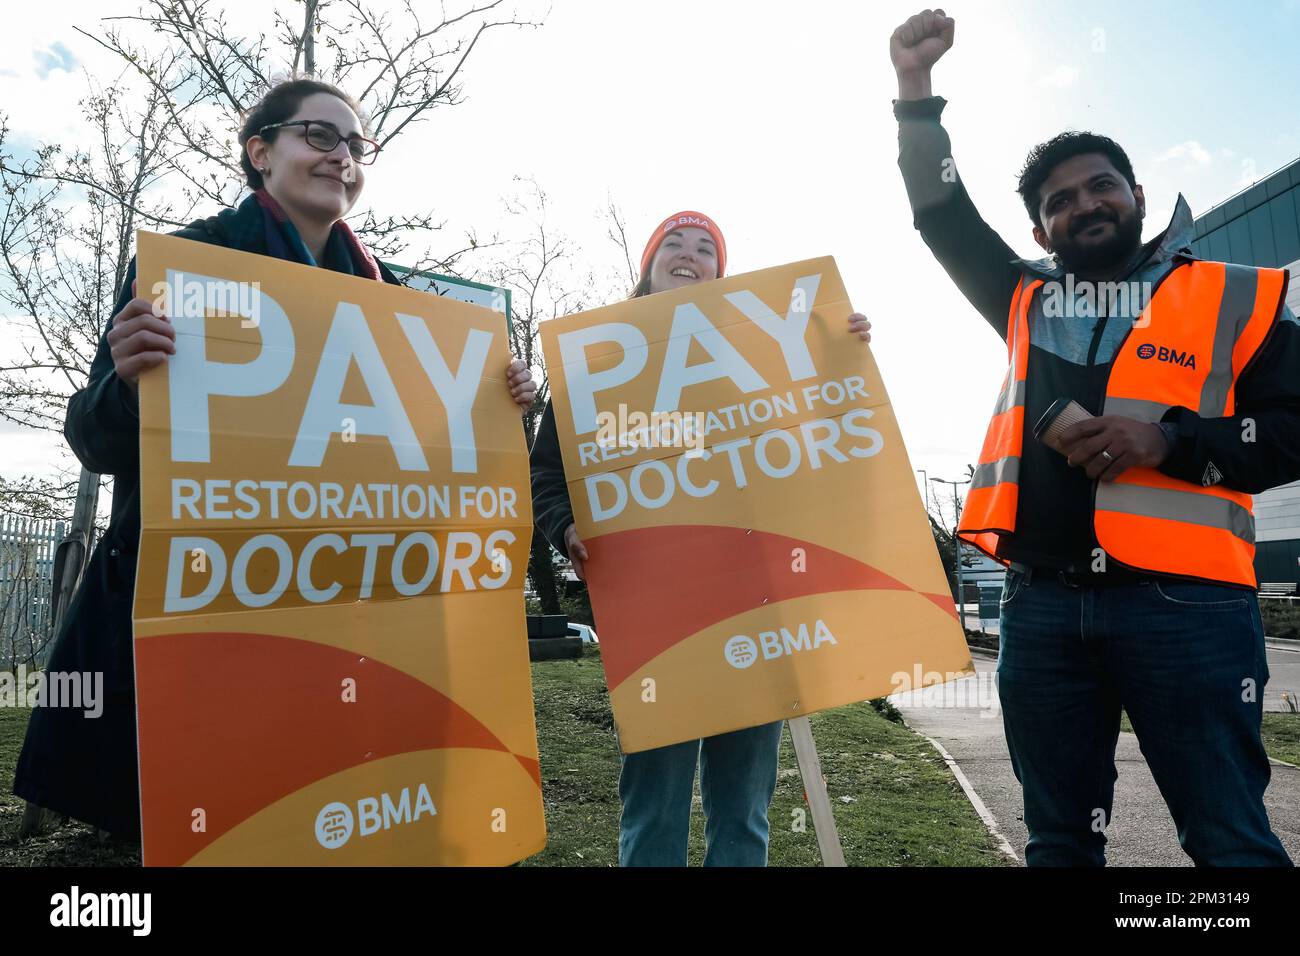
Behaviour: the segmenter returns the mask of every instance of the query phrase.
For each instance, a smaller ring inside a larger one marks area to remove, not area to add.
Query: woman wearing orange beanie
[[[775,786],[782,721],[623,756],[619,787],[622,809],[618,855],[622,866],[686,866],[691,801],[697,763],[701,773],[701,791],[706,820],[706,866],[765,866],[768,857],[768,808]],[[630,297],[634,298],[724,276],[727,244],[713,219],[695,211],[683,211],[665,219],[653,232],[640,259],[641,276]],[[561,553],[569,557],[578,576],[585,580],[584,564],[589,557],[574,524],[552,407],[548,402],[531,454],[532,489],[536,527]],[[848,332],[870,341],[870,322],[858,313],[848,319]]]

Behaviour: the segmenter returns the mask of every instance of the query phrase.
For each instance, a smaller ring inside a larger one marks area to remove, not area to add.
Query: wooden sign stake
[[[820,763],[808,718],[802,716],[788,720],[797,760],[810,808],[823,866],[832,867],[845,867],[846,865],[831,806],[821,771]]]

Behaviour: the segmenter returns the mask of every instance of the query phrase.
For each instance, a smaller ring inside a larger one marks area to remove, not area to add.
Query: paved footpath
[[[993,680],[995,658],[976,650],[976,676],[936,688],[891,696],[911,728],[938,742],[947,751],[991,815],[996,826],[1023,864],[1027,832],[1024,824],[1022,792],[1011,767]],[[1178,843],[1174,825],[1132,733],[1121,733],[1116,752],[1117,779],[1112,822],[1108,830],[1107,862],[1111,866],[1192,865]],[[1272,825],[1292,859],[1300,863],[1300,769],[1274,764],[1265,802]],[[1300,652],[1270,648],[1268,653],[1271,676],[1266,702],[1269,710],[1280,709],[1279,673],[1289,675],[1300,672]]]

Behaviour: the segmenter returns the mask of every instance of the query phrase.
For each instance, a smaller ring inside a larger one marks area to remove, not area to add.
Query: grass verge
[[[1263,715],[1262,735],[1268,754],[1275,759],[1300,766],[1300,713],[1284,713],[1274,712]]]
[[[847,864],[854,866],[968,866],[1005,864],[984,827],[940,757],[926,741],[865,703],[813,715],[810,719]],[[612,866],[617,864],[619,755],[599,654],[589,651],[580,661],[538,663],[533,670],[549,846],[523,865],[548,866]],[[817,866],[820,861],[815,832],[804,801],[803,788],[788,730],[783,732],[777,787],[771,806],[770,866]],[[688,855],[691,865],[702,863],[704,824],[697,783]]]
[[[1261,735],[1267,752],[1270,757],[1300,766],[1300,713],[1266,712],[1263,716]],[[1121,732],[1134,733],[1126,712],[1121,717]]]
[[[926,741],[865,703],[816,714],[810,718],[847,863],[859,866],[997,866],[1006,864],[942,760]],[[617,864],[619,753],[598,651],[589,650],[581,660],[542,662],[532,665],[548,836],[548,848],[523,863],[527,866],[613,866]],[[72,820],[26,842],[16,839],[24,804],[9,791],[28,716],[27,710],[0,708],[0,866],[86,865],[91,866],[139,865],[138,847],[100,843],[93,829]],[[783,733],[776,792],[771,807],[770,865],[815,867],[821,861],[788,730]],[[697,785],[690,834],[689,862],[702,863],[704,824]]]

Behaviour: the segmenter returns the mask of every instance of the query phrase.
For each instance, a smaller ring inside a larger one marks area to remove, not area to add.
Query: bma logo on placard
[[[327,849],[335,849],[347,843],[354,831],[354,818],[351,810],[345,803],[333,802],[322,808],[316,819],[316,836],[319,843]]]
[[[811,627],[806,623],[800,623],[794,632],[785,626],[773,631],[759,631],[757,642],[748,635],[734,635],[724,644],[724,657],[731,666],[737,669],[745,669],[753,665],[759,658],[770,660],[803,652],[816,650],[824,644],[838,645],[837,641],[823,620],[818,618]]]
[[[380,830],[388,830],[395,826],[416,823],[423,815],[434,816],[437,812],[426,784],[422,783],[418,786],[413,805],[409,788],[403,788],[395,801],[388,793],[382,793],[377,797],[364,797],[357,801],[355,818],[351,806],[337,801],[329,803],[318,812],[315,825],[316,837],[321,846],[327,849],[337,849],[348,843],[355,829],[362,838],[372,835]]]
[[[1143,343],[1136,348],[1136,353],[1139,358],[1145,360],[1156,358],[1160,361],[1169,362],[1191,370],[1196,368],[1195,354],[1188,352],[1184,353],[1164,346],[1157,346],[1151,343]]]
[[[729,639],[724,647],[724,654],[729,664],[738,669],[745,669],[752,665],[758,658],[758,647],[750,637],[743,635],[737,635]]]

